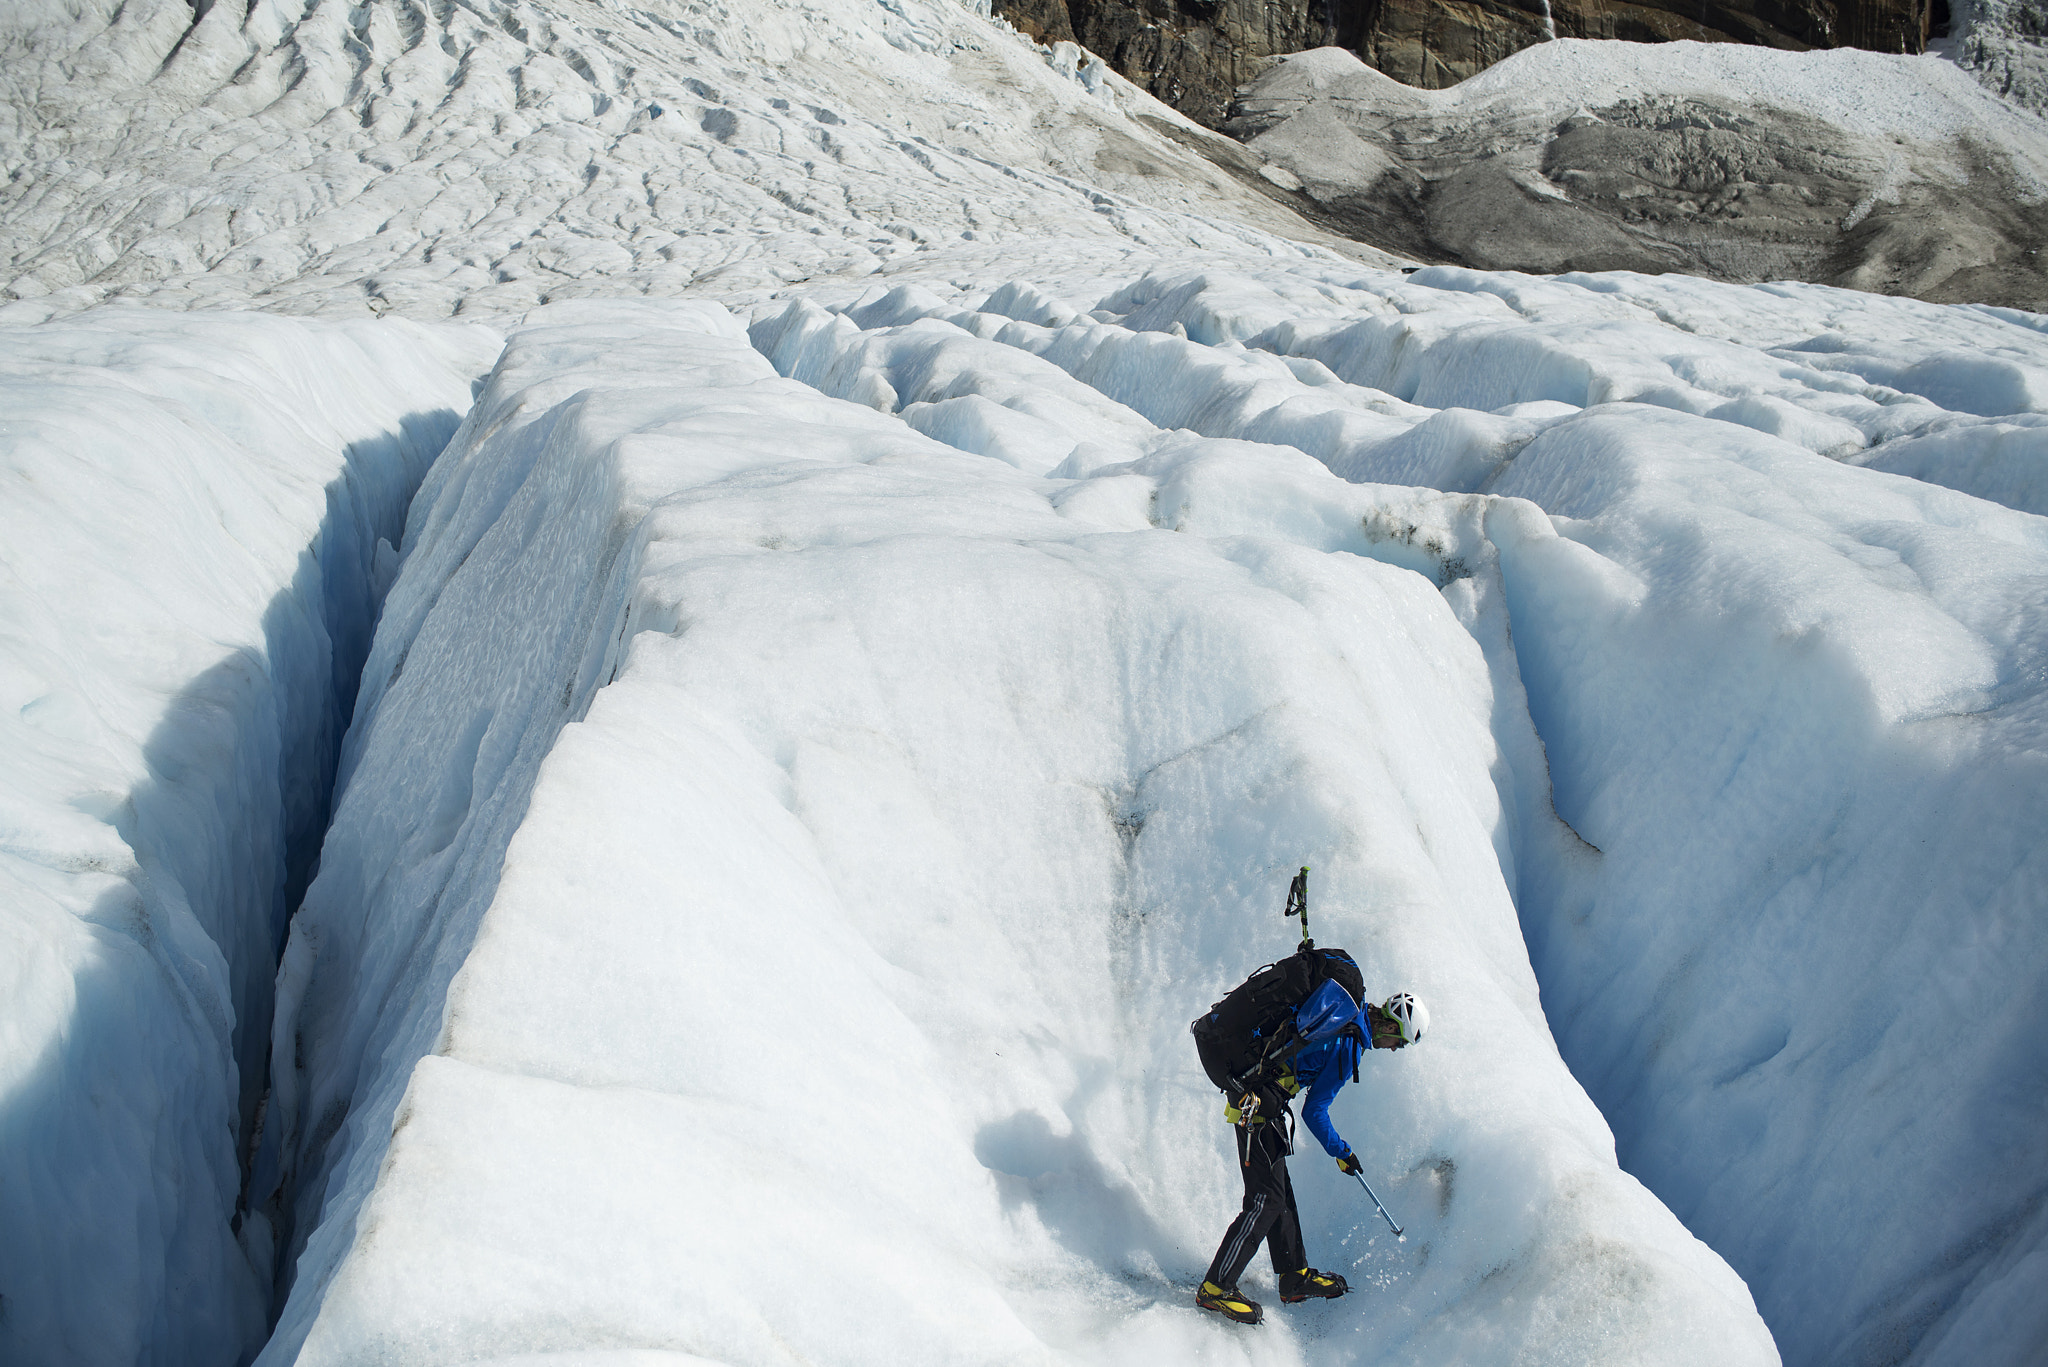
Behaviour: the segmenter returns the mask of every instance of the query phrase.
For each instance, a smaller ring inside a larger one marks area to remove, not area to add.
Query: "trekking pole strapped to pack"
[[[1308,866],[1301,866],[1288,891],[1286,915],[1302,917],[1305,934],[1297,951],[1258,970],[1190,1024],[1202,1065],[1211,1082],[1224,1092],[1232,1124],[1256,1123],[1285,1111],[1285,1096],[1271,1089],[1294,1056],[1349,1023],[1363,994],[1362,975],[1355,961],[1341,948],[1318,949],[1306,933]],[[1297,1020],[1297,1012],[1305,1008],[1310,1013]],[[1328,984],[1329,992],[1316,996]]]
[[[1290,886],[1283,915],[1290,918],[1298,915],[1301,920],[1302,939],[1301,948],[1310,949],[1314,948],[1308,926],[1307,879],[1311,867],[1304,865],[1294,877]]]

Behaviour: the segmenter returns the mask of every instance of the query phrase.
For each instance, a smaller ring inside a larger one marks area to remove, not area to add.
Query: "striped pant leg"
[[[1276,1165],[1277,1183],[1280,1189],[1279,1210],[1267,1234],[1266,1241],[1274,1272],[1278,1274],[1300,1270],[1308,1265],[1298,1212],[1289,1174],[1283,1160]]]
[[[1237,1133],[1238,1152],[1245,1189],[1242,1208],[1226,1232],[1207,1273],[1207,1280],[1227,1289],[1235,1286],[1252,1256],[1284,1217],[1289,1232],[1281,1237],[1292,1244],[1289,1253],[1299,1250],[1300,1234],[1285,1164],[1286,1142],[1277,1125],[1267,1124],[1241,1127]]]

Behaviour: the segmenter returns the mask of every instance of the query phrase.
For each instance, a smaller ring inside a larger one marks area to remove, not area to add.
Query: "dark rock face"
[[[1262,72],[1276,55],[1340,42],[1327,17],[1332,5],[1343,6],[1348,0],[1075,0],[994,0],[995,13],[1040,42],[1074,41],[1098,55],[1121,74],[1157,98],[1208,127],[1221,127],[1236,88]]]
[[[1513,53],[1551,36],[1659,42],[1685,39],[1740,42],[1790,49],[1847,46],[1917,54],[1948,21],[1947,0],[1519,0],[994,0],[997,13],[1041,42],[1074,41],[1098,54],[1121,74],[1200,123],[1220,128],[1235,88],[1261,73],[1276,55],[1322,46],[1349,48],[1370,65],[1409,85],[1435,89],[1457,83]]]

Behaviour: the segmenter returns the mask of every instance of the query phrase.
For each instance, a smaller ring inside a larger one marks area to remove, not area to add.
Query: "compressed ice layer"
[[[1373,496],[1288,448],[1156,433],[1141,465],[1054,481],[928,439],[894,417],[777,376],[730,317],[701,307],[548,309],[518,335],[413,513],[407,564],[374,649],[336,821],[286,960],[278,1105],[310,1235],[269,1361],[434,1361],[622,1343],[676,1345],[715,1360],[1482,1360],[1771,1363],[1776,1355],[1741,1283],[1614,1162],[1608,1132],[1551,1046],[1502,868],[1523,827],[1490,661],[1458,614],[1481,594],[1275,530],[1339,528],[1362,550]],[[1297,1165],[1312,1256],[1352,1277],[1365,1300],[1309,1309],[1252,1338],[1195,1311],[1186,1295],[1238,1200],[1228,1135],[1183,1023],[1289,939],[1278,896],[1300,862],[1314,863],[1317,937],[1354,950],[1376,990],[1419,989],[1439,1022],[1421,1049],[1373,1058],[1335,1116],[1410,1229],[1404,1246],[1324,1160]],[[1524,536],[1558,538],[1527,504],[1463,500],[1527,522]],[[1208,529],[1155,523],[1153,491]]]
[[[0,482],[0,1025],[0,1135],[9,1168],[0,1188],[0,1358],[20,1363],[219,1363],[253,1351],[264,1335],[270,1275],[267,1225],[258,1217],[231,1229],[268,1066],[272,974],[288,904],[304,886],[324,822],[334,755],[392,557],[408,497],[468,402],[468,374],[496,348],[484,331],[393,324],[303,325],[272,319],[101,310],[60,325],[0,330]]]

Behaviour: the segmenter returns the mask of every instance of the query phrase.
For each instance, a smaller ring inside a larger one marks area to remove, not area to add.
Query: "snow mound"
[[[18,1363],[214,1363],[256,1350],[265,1332],[273,1254],[263,1221],[243,1221],[238,1205],[267,1078],[272,976],[288,910],[306,884],[323,830],[335,755],[399,535],[407,499],[469,402],[468,372],[497,345],[485,330],[210,317],[106,309],[70,324],[0,330],[0,679],[0,1041],[0,1128],[9,1162],[0,1190],[0,1356]]]
[[[1609,1134],[1551,1044],[1510,894],[1531,840],[1569,860],[1569,834],[1550,816],[1480,533],[1574,554],[1532,504],[1345,483],[1294,448],[1164,430],[1098,393],[1004,379],[1052,376],[1017,347],[939,323],[886,324],[880,336],[800,310],[763,320],[755,340],[856,401],[781,376],[720,309],[589,303],[554,306],[528,319],[413,510],[405,566],[373,648],[333,829],[288,949],[280,997],[277,1114],[306,1244],[268,1362],[427,1361],[665,1343],[720,1361],[1490,1360],[1509,1341],[1528,1362],[1775,1362],[1743,1285],[1614,1162]],[[1424,993],[1438,1021],[1422,1049],[1373,1058],[1337,1116],[1410,1231],[1404,1246],[1325,1160],[1298,1164],[1310,1248],[1368,1301],[1309,1308],[1252,1338],[1195,1311],[1187,1295],[1238,1199],[1228,1135],[1184,1024],[1256,964],[1289,946],[1278,898],[1298,863],[1313,863],[1316,935],[1357,953],[1372,988]],[[1474,559],[1447,587],[1404,566],[1426,551],[1382,533],[1410,517],[1471,539]],[[896,416],[970,402],[981,434],[1002,433],[1015,462],[941,444]],[[1129,460],[1072,480],[1030,474],[1101,418]],[[1049,300],[1014,290],[1003,303],[1044,316]]]

